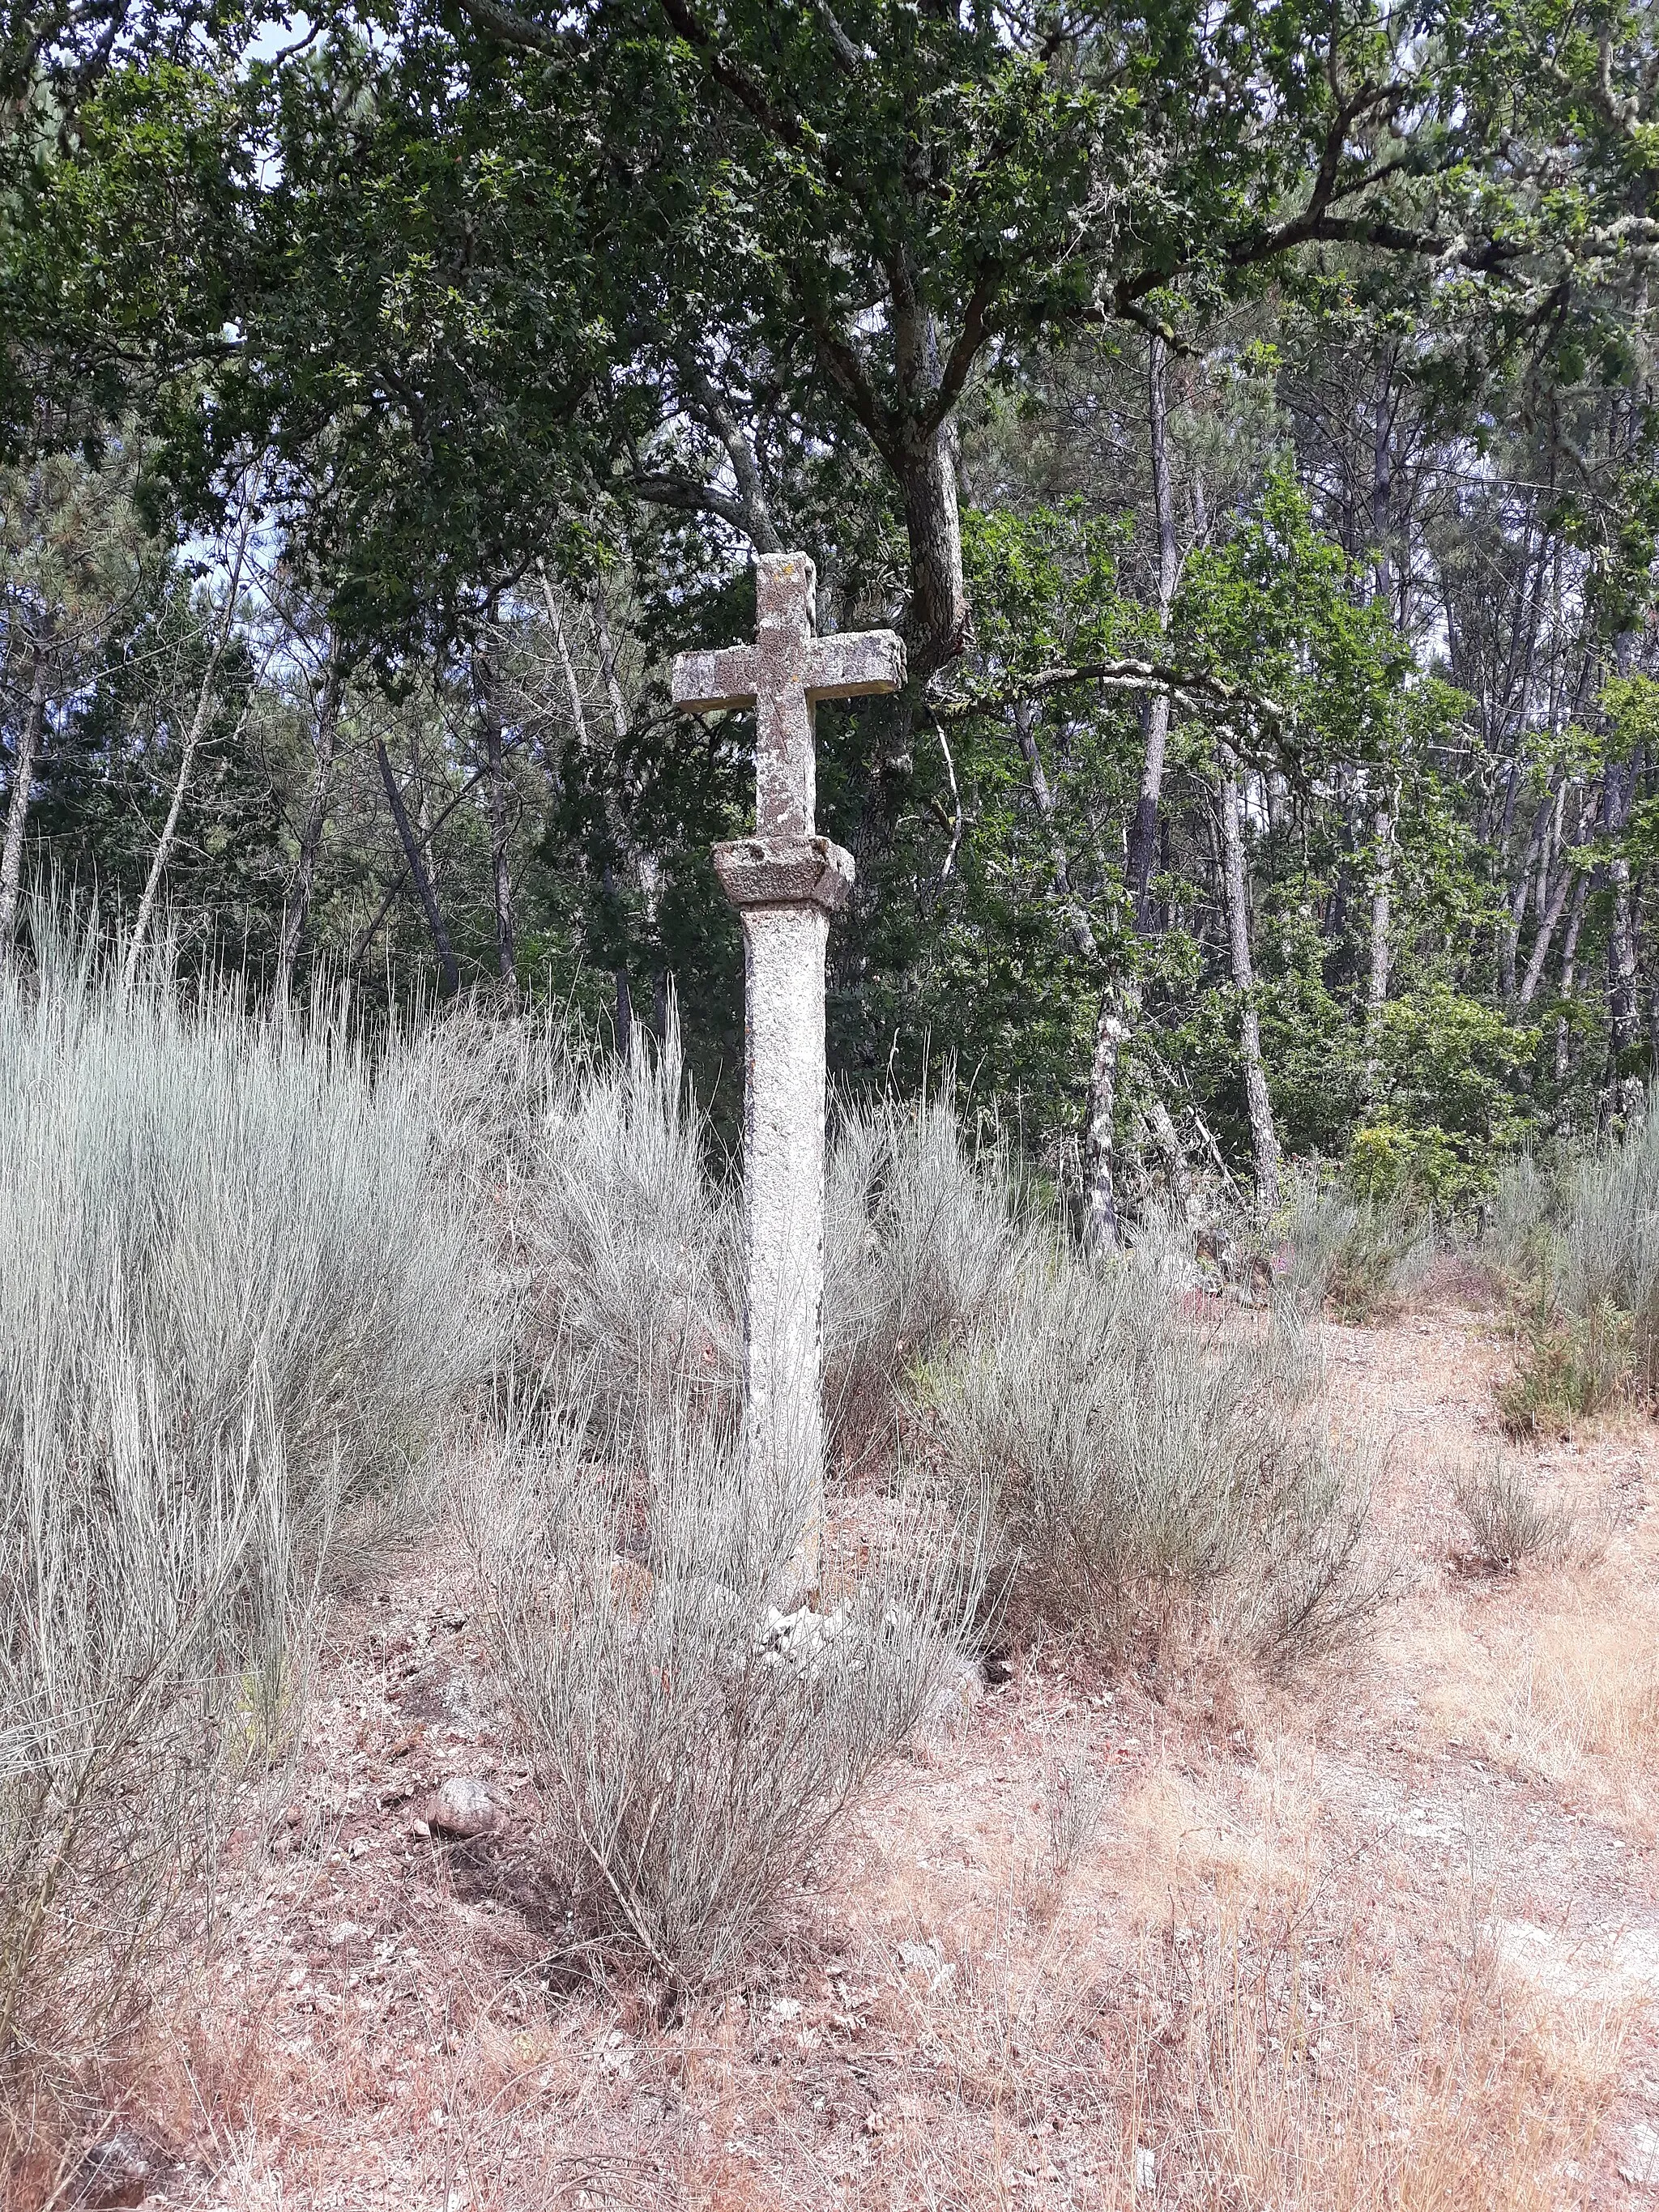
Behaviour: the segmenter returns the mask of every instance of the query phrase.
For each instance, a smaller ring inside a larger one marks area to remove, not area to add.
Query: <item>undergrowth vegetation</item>
[[[1577,1532],[1575,1517],[1568,1508],[1544,1498],[1534,1476],[1500,1455],[1476,1468],[1460,1470],[1453,1480],[1453,1498],[1468,1532],[1476,1559],[1487,1568],[1512,1572],[1530,1561],[1559,1562],[1567,1555]]]
[[[82,2075],[136,2001],[137,1972],[173,1900],[214,1851],[229,1786],[283,1762],[298,1721],[313,1596],[337,1529],[391,1502],[427,1464],[455,1401],[488,1364],[489,1292],[477,1279],[469,1231],[434,1189],[432,1129],[395,1063],[377,1079],[329,1037],[293,1026],[253,1029],[224,998],[184,1005],[161,988],[124,995],[85,954],[61,945],[33,986],[0,985],[0,2074],[9,2113],[30,2113],[46,2087]]]
[[[1296,1176],[1283,1221],[1279,1288],[1297,1312],[1311,1317],[1323,1311],[1343,1322],[1366,1323],[1397,1315],[1419,1287],[1436,1254],[1434,1219],[1409,1194],[1392,1194],[1377,1199],[1327,1181],[1309,1169]]]
[[[1380,1599],[1388,1570],[1366,1556],[1369,1492],[1364,1474],[1332,1451],[1307,1403],[1318,1378],[1308,1346],[1296,1330],[1206,1323],[1178,1315],[1146,1272],[1132,1262],[1096,1271],[1052,1244],[1030,1253],[998,1311],[925,1386],[946,1481],[983,1516],[991,1586],[1017,1633],[1038,1628],[1118,1649],[1179,1607],[1196,1613],[1207,1632],[1277,1666],[1328,1650]]]
[[[1367,1546],[1365,1481],[1328,1449],[1316,1413],[1317,1370],[1297,1328],[1255,1315],[1205,1320],[1182,1310],[1195,1255],[1169,1224],[1133,1255],[1085,1261],[1030,1194],[995,1127],[970,1133],[951,1094],[842,1108],[831,1146],[826,1239],[825,1382],[832,1451],[830,1518],[813,1606],[781,1613],[802,1501],[752,1495],[738,1462],[743,1300],[738,1184],[686,1091],[674,1034],[621,1061],[466,1009],[369,1057],[339,1036],[284,1018],[256,1024],[228,996],[120,984],[40,927],[41,967],[0,999],[0,2066],[13,2127],[37,2125],[42,2082],[73,2100],[138,2008],[143,1966],[163,1932],[201,1934],[201,1877],[250,1790],[293,1757],[319,1610],[347,1538],[360,1547],[427,1494],[458,1497],[550,1819],[544,1845],[578,1957],[628,1961],[655,1979],[664,2003],[747,1970],[875,1771],[951,1701],[993,1638],[1079,1638],[1123,1662],[1144,1628],[1184,1628],[1277,1668],[1332,1648],[1386,1587]]]
[[[1651,1402],[1659,1393],[1659,1113],[1647,1111],[1594,1149],[1546,1164],[1528,1156],[1514,1162],[1499,1179],[1486,1222],[1483,1252],[1509,1287],[1515,1309],[1520,1354],[1516,1376],[1504,1395],[1502,1411],[1514,1433],[1534,1432],[1632,1401]]]
[[[552,1804],[552,1871],[571,1902],[579,1942],[638,1961],[656,1978],[662,2008],[750,1966],[856,1791],[907,1739],[947,1686],[974,1594],[935,1564],[948,1559],[914,1522],[872,1562],[866,1546],[825,1558],[823,1609],[780,1613],[773,1601],[800,1528],[800,1500],[751,1497],[733,1434],[681,1428],[618,1456],[580,1419],[515,1437],[489,1456],[469,1492],[465,1517],[490,1606],[494,1641]]]

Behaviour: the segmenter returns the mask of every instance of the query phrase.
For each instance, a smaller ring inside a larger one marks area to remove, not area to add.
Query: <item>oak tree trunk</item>
[[[958,655],[967,628],[968,605],[963,573],[954,434],[947,422],[908,451],[901,471],[901,487],[910,555],[912,597],[905,621],[911,685],[924,680]]]

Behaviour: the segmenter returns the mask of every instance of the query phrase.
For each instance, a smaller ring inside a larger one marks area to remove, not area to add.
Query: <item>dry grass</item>
[[[1331,1821],[1319,1759],[1286,1693],[1260,1712],[1260,1764],[1235,1761],[1145,1706],[1109,1729],[1059,1679],[1029,1675],[957,1734],[896,1771],[849,1831],[841,1880],[795,1902],[793,1931],[763,1976],[662,2022],[648,1991],[629,1981],[542,1984],[547,1933],[515,1915],[519,1860],[396,1844],[408,1814],[374,1810],[390,1753],[374,1748],[366,1808],[271,1869],[259,1913],[243,1903],[231,1940],[252,1976],[245,1998],[198,1983],[191,2034],[153,2063],[142,2097],[203,2165],[200,2201],[252,2206],[467,2203],[471,2212],[622,2207],[652,2212],[829,2212],[836,2206],[1145,2212],[1148,2203],[1220,2212],[1581,2212],[1613,2202],[1601,2141],[1626,2061],[1626,1996],[1565,1997],[1512,1969],[1490,1934],[1498,1900],[1465,1872],[1426,1883],[1421,1853]],[[333,1757],[345,1777],[362,1737],[362,1672],[351,1663]],[[1138,2150],[1155,2160],[1157,2197],[1135,2189]],[[456,1592],[453,1558],[434,1586]]]
[[[279,1775],[297,1740],[315,1606],[337,1531],[379,1518],[426,1468],[448,1416],[487,1364],[491,1298],[465,1224],[432,1190],[434,1132],[403,1064],[373,1071],[334,1037],[284,1024],[256,1029],[226,996],[118,992],[94,956],[40,935],[42,970],[0,983],[0,2145],[25,2164],[52,2157],[60,2124],[73,2135],[106,2056],[131,2039],[155,1958],[185,1930],[198,1933],[215,1861],[251,1785]]]
[[[1478,1745],[1486,1756],[1647,1838],[1659,1832],[1659,1612],[1650,1589],[1612,1576],[1583,1571],[1560,1577],[1547,1597],[1492,1622],[1478,1638],[1462,1625],[1449,1625],[1440,1632],[1432,1711],[1443,1733]]]
[[[1425,1987],[1416,1953],[1407,1972],[1375,1948],[1382,1929],[1348,1924],[1336,1899],[1267,1894],[1225,1883],[1182,1894],[1149,1937],[1137,2059],[1144,2082],[1133,2132],[1158,2154],[1160,2184],[1179,2203],[1319,2207],[1319,2212],[1415,2211],[1554,2212],[1595,2200],[1563,2172],[1583,2163],[1616,2087],[1621,2039],[1616,2015],[1583,2035],[1565,2032],[1534,2002],[1504,1988],[1494,1959],[1480,1949],[1448,1959]]]

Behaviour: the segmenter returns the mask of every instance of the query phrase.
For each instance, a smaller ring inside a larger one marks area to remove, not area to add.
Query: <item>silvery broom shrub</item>
[[[16,1359],[55,1400],[27,1409],[47,1430],[70,1416],[86,1379],[137,1361],[156,1389],[162,1433],[209,1446],[239,1443],[257,1396],[282,1441],[297,1508],[320,1482],[347,1498],[401,1480],[426,1455],[457,1395],[489,1365],[491,1316],[479,1308],[473,1243],[459,1212],[443,1205],[432,1174],[437,1133],[417,1090],[396,1063],[378,1074],[361,1057],[295,1023],[261,1028],[211,994],[193,1005],[163,989],[130,997],[100,983],[89,954],[31,994],[14,981],[0,988],[0,1358]]]
[[[614,1421],[649,1425],[677,1418],[690,1405],[717,1421],[731,1408],[740,1370],[741,1305],[738,1215],[735,1200],[714,1183],[705,1167],[706,1124],[684,1086],[677,1022],[659,1048],[641,1035],[627,1060],[577,1057],[556,1068],[518,1204],[529,1285],[528,1364],[547,1375],[553,1396],[578,1395]]]
[[[226,1784],[284,1755],[296,1724],[311,1601],[338,1516],[374,1498],[377,1511],[423,1468],[453,1410],[489,1364],[491,1315],[478,1307],[471,1235],[433,1187],[436,1133],[414,1088],[294,1021],[261,1029],[211,991],[191,1001],[159,984],[127,995],[101,978],[95,947],[66,944],[37,913],[38,973],[0,984],[0,2061],[13,2112],[38,2112],[40,2069],[71,2079],[131,1996],[170,1903],[211,1846]]]
[[[141,2014],[146,1962],[189,1884],[210,1867],[238,1786],[284,1759],[292,1745],[310,1592],[295,1544],[284,1457],[263,1414],[243,1441],[188,1451],[162,1430],[159,1377],[110,1367],[83,1378],[67,1417],[60,1397],[56,1426],[15,1419],[3,1442],[8,1467],[0,1515],[0,2156],[52,2155],[54,2103],[73,2093]]]
[[[1524,1338],[1518,1374],[1500,1401],[1508,1425],[1518,1431],[1537,1429],[1637,1396],[1659,1401],[1659,1114],[1648,1106],[1621,1134],[1549,1166],[1525,1156],[1505,1169],[1493,1194],[1483,1237],[1485,1255],[1508,1276],[1520,1300]]]
[[[1376,1602],[1387,1583],[1367,1559],[1368,1489],[1334,1454],[1307,1405],[1315,1376],[1305,1346],[1293,1334],[1188,1319],[1133,1259],[1091,1267],[1058,1249],[1028,1259],[1004,1307],[922,1382],[939,1480],[984,1522],[988,1589],[1000,1599],[1003,1625],[1016,1635],[1042,1629],[1094,1644],[1120,1645],[1177,1603],[1196,1608],[1223,1640],[1275,1664],[1328,1649]]]
[[[468,1497],[465,1516],[487,1595],[494,1647],[520,1715],[551,1820],[552,1871],[569,1895],[575,1926],[600,1954],[630,1960],[658,1978],[665,2005],[742,1971],[765,1945],[787,1901],[829,1851],[859,1791],[913,1733],[961,1663],[957,1651],[975,1599],[954,1572],[954,1546],[934,1544],[919,1522],[875,1560],[825,1555],[823,1611],[775,1609],[801,1524],[802,1500],[757,1498],[729,1438],[696,1418],[615,1455],[588,1426],[564,1419],[488,1456]]]
[[[1309,1168],[1296,1170],[1280,1224],[1284,1266],[1275,1287],[1300,1316],[1315,1318],[1326,1310],[1339,1320],[1357,1323],[1384,1318],[1398,1311],[1419,1288],[1437,1254],[1433,1219],[1398,1197],[1382,1200],[1362,1200]]]
[[[971,1147],[963,1135],[953,1092],[948,1088],[908,1107],[890,1100],[845,1103],[836,1115],[828,1164],[825,1231],[824,1387],[827,1422],[842,1461],[854,1461],[890,1430],[908,1374],[939,1357],[1000,1309],[1031,1235],[1014,1207],[1006,1148],[995,1141]]]

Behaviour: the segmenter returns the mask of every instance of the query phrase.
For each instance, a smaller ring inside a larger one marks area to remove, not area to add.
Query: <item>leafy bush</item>
[[[472,1488],[465,1516],[489,1598],[495,1650],[526,1723],[541,1784],[554,1807],[554,1863],[587,1941],[654,1971],[670,2007],[682,1992],[725,1979],[755,1955],[785,1899],[830,1844],[852,1797],[909,1735],[940,1691],[953,1658],[948,1579],[930,1588],[930,1547],[924,1540],[872,1567],[827,1558],[825,1584],[840,1594],[833,1611],[781,1615],[771,1608],[799,1529],[799,1501],[754,1497],[728,1440],[696,1419],[662,1433],[640,1454],[595,1460],[591,1432],[563,1422],[490,1458]]]
[[[1121,1644],[1144,1607],[1173,1597],[1197,1601],[1225,1635],[1275,1663],[1327,1649],[1375,1602],[1382,1586],[1364,1563],[1368,1493],[1341,1470],[1299,1406],[1313,1378],[1306,1350],[1294,1334],[1234,1332],[1183,1320],[1132,1263],[1096,1272],[1054,1252],[1024,1267],[1008,1304],[931,1382],[946,1479],[984,1517],[988,1582],[1017,1632],[1042,1624],[1091,1640]]]
[[[1357,1127],[1350,1140],[1343,1172],[1346,1185],[1363,1203],[1375,1209],[1395,1207],[1423,1216],[1430,1213],[1443,1220],[1467,1211],[1489,1187],[1492,1174],[1485,1155],[1467,1138],[1453,1136],[1437,1126],[1413,1127],[1380,1119]]]
[[[357,1501],[387,1497],[422,1463],[458,1396],[488,1364],[489,1322],[466,1231],[433,1191],[434,1131],[404,1060],[378,1079],[335,1044],[290,1025],[258,1030],[226,999],[121,994],[36,921],[46,966],[32,988],[0,982],[0,2070],[12,2089],[50,2059],[74,2069],[119,2021],[138,1966],[182,1879],[211,1844],[221,1784],[283,1754],[298,1707],[311,1592],[337,1514]]]

